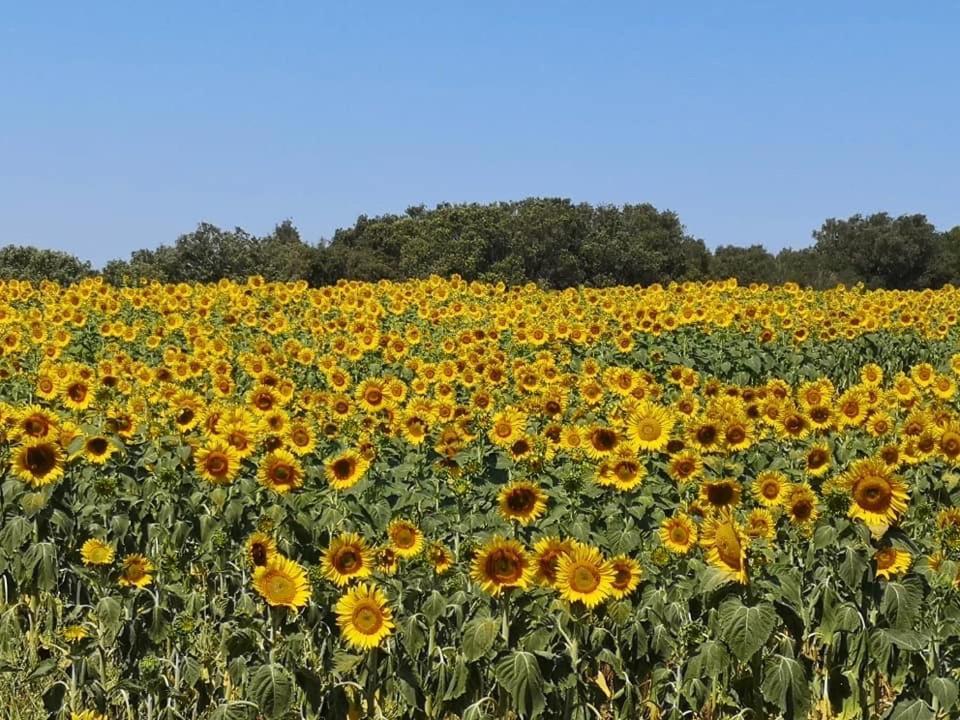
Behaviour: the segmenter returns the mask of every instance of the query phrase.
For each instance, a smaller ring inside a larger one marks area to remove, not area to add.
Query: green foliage
[[[25,246],[8,245],[0,249],[0,279],[17,279],[38,282],[45,280],[57,282],[64,285],[72,283],[94,274],[91,264],[65,252]]]

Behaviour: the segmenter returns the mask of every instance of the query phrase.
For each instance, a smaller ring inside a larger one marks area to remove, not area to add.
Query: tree
[[[886,213],[877,213],[869,216],[855,215],[846,220],[829,219],[812,235],[816,241],[815,249],[824,265],[835,269],[843,281],[850,283],[863,282],[869,287],[905,289],[922,287],[934,261],[939,246],[937,232],[924,215],[916,214],[892,218]]]
[[[8,245],[0,249],[0,279],[18,279],[39,282],[43,280],[55,281],[61,284],[69,284],[94,274],[91,264],[65,252],[26,246]]]
[[[775,284],[780,282],[780,266],[775,257],[760,245],[753,245],[746,248],[728,245],[718,247],[714,252],[710,266],[711,274],[715,279],[736,278],[741,285],[748,285],[752,283],[763,284]]]

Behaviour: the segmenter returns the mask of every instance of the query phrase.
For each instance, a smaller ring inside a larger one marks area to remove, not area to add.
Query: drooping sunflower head
[[[333,538],[323,557],[323,575],[336,584],[342,586],[347,584],[352,580],[369,576],[372,564],[370,556],[370,551],[364,539],[357,533],[348,532]]]
[[[140,588],[145,587],[151,584],[153,579],[152,573],[154,569],[153,563],[142,554],[130,554],[125,556],[122,562],[121,576],[118,582],[122,587],[136,587]]]
[[[903,573],[907,571],[911,565],[912,561],[912,555],[907,551],[890,546],[886,546],[876,551],[873,557],[876,567],[876,576],[888,579],[897,574]]]
[[[277,546],[275,541],[271,536],[264,532],[257,531],[251,534],[246,541],[246,552],[247,558],[252,565],[256,567],[266,566],[269,562],[277,553]]]
[[[89,631],[82,625],[75,625],[77,624],[64,627],[62,631],[63,638],[72,644],[78,643],[90,636],[89,635]]]
[[[620,599],[633,593],[638,586],[643,576],[642,568],[637,561],[625,555],[619,555],[609,559],[614,572],[612,583],[611,595],[616,599]]]
[[[569,553],[560,556],[557,564],[556,579],[554,585],[559,591],[562,598],[570,602],[580,602],[589,608],[595,607],[612,594],[614,581],[616,574],[610,562],[605,560],[597,549],[586,546],[579,546]]]
[[[311,594],[311,589],[306,570],[296,562],[281,555],[275,553],[266,563],[255,568],[253,578],[254,588],[269,605],[287,607],[294,610],[307,604]]]
[[[376,647],[393,632],[394,626],[391,610],[382,591],[374,586],[366,584],[359,584],[339,599],[335,607],[338,625],[344,638],[351,647],[360,650],[368,650]]]
[[[443,574],[448,571],[454,562],[454,558],[451,552],[442,544],[438,542],[432,542],[427,549],[427,557],[437,574]]]
[[[261,462],[258,472],[258,480],[263,486],[280,494],[284,494],[303,486],[303,469],[296,457],[288,451],[283,449],[276,449],[269,453]]]
[[[115,556],[115,552],[112,546],[101,540],[96,538],[91,538],[86,540],[81,548],[81,558],[84,564],[89,566],[108,565],[112,563]]]
[[[474,581],[478,583],[483,591],[495,596],[506,588],[526,588],[530,583],[535,572],[534,565],[523,546],[518,541],[501,537],[495,535],[477,551],[472,563],[471,574]]]
[[[34,487],[40,487],[53,483],[63,475],[63,467],[64,455],[59,445],[43,439],[31,439],[13,450],[13,459],[12,468],[15,475]]]
[[[329,459],[325,465],[325,474],[331,487],[338,490],[346,490],[356,485],[369,467],[369,462],[359,453],[353,449],[349,449]]]
[[[729,512],[720,512],[714,517],[709,519],[705,522],[701,539],[701,543],[707,550],[707,560],[710,565],[723,573],[726,578],[742,584],[747,584],[747,570],[745,546],[742,530]]]
[[[688,553],[697,540],[697,528],[692,519],[687,515],[679,512],[673,516],[665,519],[661,524],[659,535],[661,541],[665,547],[673,553],[682,554]]]
[[[537,520],[546,510],[547,494],[537,485],[527,481],[514,481],[501,489],[498,495],[499,512],[507,520],[513,520],[523,525],[527,525]]]
[[[386,575],[394,575],[397,571],[399,567],[399,555],[395,549],[389,545],[373,548],[373,563],[377,570]]]
[[[894,476],[886,464],[882,460],[871,458],[855,461],[843,476],[849,490],[851,501],[849,512],[850,517],[861,519],[869,525],[880,525],[894,523],[907,509],[907,488],[900,479]]]
[[[414,557],[420,553],[423,547],[423,533],[415,524],[407,520],[395,519],[388,525],[387,532],[391,546],[399,557],[404,558]]]

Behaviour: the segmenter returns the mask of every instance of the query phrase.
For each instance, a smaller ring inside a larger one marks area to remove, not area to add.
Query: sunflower
[[[720,429],[715,421],[709,418],[704,419],[689,426],[687,430],[687,437],[691,444],[701,452],[709,452],[719,449],[721,441]]]
[[[277,553],[277,546],[275,540],[269,535],[259,531],[251,534],[247,539],[245,544],[247,557],[251,564],[256,567],[265,566]]]
[[[70,716],[70,720],[108,720],[106,716],[99,713],[93,710],[86,710],[78,712],[71,712]]]
[[[746,556],[744,538],[741,530],[732,516],[727,510],[706,521],[702,532],[701,543],[707,550],[707,561],[713,567],[719,570],[729,579],[743,584],[747,584]]]
[[[699,496],[701,501],[717,509],[735,506],[739,503],[742,489],[740,483],[733,479],[724,479],[722,480],[705,480],[701,482]]]
[[[749,447],[754,443],[756,436],[753,424],[740,417],[735,417],[727,420],[721,430],[721,435],[723,447],[729,452],[734,452],[743,450]]]
[[[527,587],[533,578],[535,568],[525,549],[518,541],[496,535],[478,550],[473,560],[471,571],[472,579],[480,585],[481,589],[489,594],[496,596],[505,588],[517,587],[522,589]]]
[[[893,523],[906,511],[908,495],[906,487],[900,479],[892,475],[887,465],[881,459],[872,458],[855,461],[843,476],[851,498],[849,516],[862,520],[869,525],[880,525]]]
[[[452,553],[442,544],[438,542],[432,542],[427,549],[427,557],[437,574],[443,574],[452,567],[454,560]]]
[[[377,647],[387,637],[392,634],[394,627],[392,615],[385,596],[381,590],[372,585],[360,584],[349,591],[337,601],[334,609],[337,615],[337,622],[343,636],[349,645],[358,650],[367,650]]]
[[[18,438],[25,436],[36,439],[41,439],[55,434],[60,423],[57,417],[50,412],[36,405],[31,405],[24,408],[14,415],[15,424],[11,431],[13,437]]]
[[[620,599],[632,594],[639,584],[643,574],[642,569],[637,561],[625,555],[619,555],[609,559],[614,572],[612,583],[611,594],[614,599]]]
[[[280,494],[284,494],[303,485],[303,469],[296,457],[288,451],[281,449],[276,449],[269,453],[261,462],[258,472],[258,480],[261,485]]]
[[[62,636],[69,642],[75,644],[90,636],[88,631],[83,625],[71,625],[65,627],[62,631]]]
[[[704,467],[703,461],[700,455],[696,451],[688,450],[680,452],[672,457],[668,464],[668,473],[672,479],[682,486],[700,477]]]
[[[96,538],[90,538],[84,542],[81,548],[81,558],[84,564],[89,566],[102,565],[108,565],[112,563],[115,556],[115,552],[112,546]]]
[[[142,554],[130,554],[125,556],[122,562],[121,576],[118,582],[122,587],[135,587],[142,588],[150,585],[153,579],[152,573],[154,569],[153,563]]]
[[[195,454],[195,466],[198,473],[203,479],[215,485],[226,485],[231,483],[239,472],[241,460],[238,452],[233,446],[221,439],[215,439],[208,444],[198,449]]]
[[[661,524],[659,534],[662,543],[670,551],[679,554],[686,554],[697,541],[697,528],[694,522],[688,515],[679,512],[671,517],[665,519]]]
[[[101,465],[105,464],[117,449],[105,436],[99,435],[89,437],[84,441],[83,450],[83,454],[85,459],[92,464]]]
[[[764,471],[758,475],[752,486],[754,496],[763,505],[767,507],[774,507],[782,505],[789,493],[791,487],[785,475],[778,471]]]
[[[556,573],[558,561],[561,556],[570,553],[576,547],[576,543],[569,539],[562,539],[552,536],[548,536],[538,540],[534,545],[533,550],[536,567],[534,580],[542,585],[553,585],[556,580]]]
[[[342,586],[348,584],[351,580],[363,578],[369,576],[371,571],[371,561],[369,549],[365,541],[359,534],[348,532],[333,538],[322,559],[323,575],[336,584]]]
[[[13,473],[31,486],[40,487],[53,483],[63,475],[63,452],[57,444],[40,439],[30,440],[23,444],[14,448],[12,462]]]
[[[819,515],[817,495],[807,484],[792,486],[785,502],[785,508],[790,519],[794,524],[805,525],[814,522]]]
[[[536,484],[525,481],[515,481],[502,488],[498,494],[499,512],[507,520],[514,520],[523,525],[527,525],[537,520],[546,511],[547,494]]]
[[[634,407],[627,419],[627,435],[634,447],[639,450],[656,452],[662,450],[666,445],[675,423],[676,419],[672,412],[667,408],[655,404],[647,400],[643,400]]]
[[[954,465],[960,464],[960,422],[954,420],[949,422],[939,430],[938,439],[938,448],[941,455],[949,462]]]
[[[773,516],[768,509],[758,508],[751,511],[747,517],[745,527],[745,534],[753,540],[764,539],[769,541],[774,539],[775,533],[775,522]]]
[[[388,575],[394,575],[397,571],[399,567],[399,557],[397,552],[393,547],[387,546],[382,546],[373,549],[373,563],[379,572]]]
[[[889,579],[894,575],[902,573],[907,571],[911,565],[912,561],[912,555],[907,551],[888,546],[876,551],[873,557],[876,564],[876,576]]]
[[[253,576],[253,586],[269,605],[287,607],[294,610],[305,605],[309,599],[312,591],[305,569],[296,562],[278,554],[274,554],[265,565],[260,565],[255,568]]]
[[[611,563],[605,560],[597,549],[585,546],[579,546],[569,553],[559,556],[557,566],[555,586],[560,592],[562,598],[570,602],[580,602],[589,608],[595,607],[612,594],[616,574]]]
[[[338,490],[346,490],[356,485],[369,467],[369,461],[353,449],[349,449],[330,459],[325,463],[325,473],[330,486]]]
[[[806,474],[815,477],[819,477],[827,473],[830,469],[832,458],[832,453],[830,447],[824,443],[818,443],[808,448],[804,456],[804,461]]]
[[[491,424],[488,434],[489,439],[496,445],[507,449],[524,434],[528,415],[515,408],[507,407],[492,417]]]
[[[622,441],[620,434],[613,428],[601,425],[596,425],[585,429],[583,449],[590,459],[599,460],[605,458],[613,454],[618,448]]]
[[[395,519],[388,524],[387,533],[390,541],[390,545],[399,557],[404,558],[414,557],[420,553],[423,547],[423,535],[419,528],[411,522],[401,519]]]
[[[299,420],[290,424],[286,431],[286,436],[287,446],[291,452],[298,456],[303,456],[312,453],[316,447],[316,438],[314,429],[307,421]]]
[[[75,411],[81,411],[87,409],[90,405],[93,399],[93,394],[88,383],[84,380],[80,378],[69,379],[62,387],[63,397],[63,404],[68,408]]]
[[[614,456],[603,461],[598,468],[596,479],[597,483],[603,486],[613,487],[621,491],[626,492],[637,488],[642,482],[646,475],[646,468],[640,462],[631,448],[622,447]]]
[[[873,437],[881,437],[887,435],[893,430],[894,426],[893,420],[889,413],[882,411],[878,411],[871,414],[868,418],[866,424],[867,432]]]

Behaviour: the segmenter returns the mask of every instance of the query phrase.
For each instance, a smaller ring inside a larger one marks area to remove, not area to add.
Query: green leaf
[[[294,693],[294,683],[290,674],[282,667],[274,663],[259,667],[252,675],[249,685],[249,698],[256,703],[261,713],[267,718],[271,720],[282,717],[292,705]]]
[[[514,651],[497,664],[495,670],[495,677],[515,704],[515,710],[521,715],[533,718],[539,715],[545,707],[545,700],[543,692],[543,682],[536,656],[531,653],[523,651]]]
[[[901,582],[888,582],[885,587],[881,606],[881,611],[895,629],[909,629],[920,610],[923,595],[919,580],[915,578],[909,578]]]
[[[933,720],[934,714],[927,704],[922,700],[916,699],[911,701],[907,700],[902,701],[895,706],[888,717],[888,720]]]
[[[335,651],[333,658],[333,670],[337,673],[343,675],[351,673],[359,664],[362,660],[364,656],[354,654],[344,651]]]
[[[469,671],[466,662],[459,658],[454,666],[444,692],[443,699],[445,701],[455,700],[462,696],[466,691]]]
[[[435,624],[437,620],[441,617],[446,609],[447,603],[445,597],[435,589],[422,605],[422,611],[428,622],[431,625]]]
[[[210,720],[248,720],[256,707],[251,703],[240,701],[235,701],[223,704],[217,707],[210,716]]]
[[[864,556],[851,548],[847,548],[845,556],[839,567],[839,572],[840,576],[849,587],[854,590],[859,590],[863,576],[867,568],[867,562]]]
[[[765,663],[763,683],[761,688],[764,698],[769,702],[779,707],[781,711],[793,717],[801,718],[805,716],[810,704],[810,689],[807,677],[803,667],[797,660],[778,654],[772,657]]]
[[[466,623],[463,632],[462,648],[467,662],[474,661],[487,654],[493,646],[499,629],[499,622],[494,618],[487,616],[479,616]]]
[[[768,603],[761,603],[752,607],[746,606],[737,598],[726,602],[721,606],[719,616],[723,638],[741,661],[748,661],[768,640],[776,624],[776,614],[773,606]]]
[[[887,642],[901,649],[916,652],[923,651],[926,647],[927,641],[926,637],[919,633],[911,630],[880,628],[875,631],[879,640]]]
[[[119,599],[110,595],[101,599],[97,604],[94,613],[100,624],[104,637],[104,641],[108,644],[112,644],[119,633],[123,625],[123,607]]]
[[[940,710],[950,710],[956,702],[958,697],[958,685],[953,679],[938,677],[933,677],[928,680],[927,685],[931,693],[937,700],[940,706]]]
[[[724,645],[716,640],[707,640],[702,644],[698,653],[691,658],[688,664],[686,675],[692,677],[705,677],[716,678],[728,670],[729,655]]]

